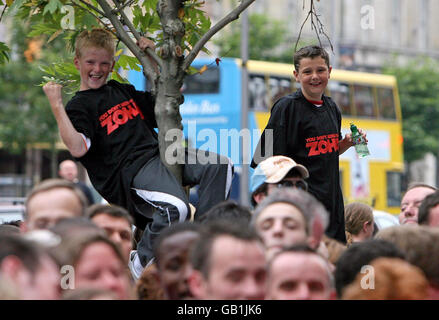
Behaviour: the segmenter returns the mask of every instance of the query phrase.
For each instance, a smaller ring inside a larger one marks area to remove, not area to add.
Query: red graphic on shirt
[[[339,150],[338,141],[339,143],[339,138],[338,134],[331,134],[325,135],[315,137],[307,138],[306,141],[306,148],[310,148],[309,149],[308,157],[315,156],[322,154],[331,153]]]
[[[125,124],[129,120],[133,119],[133,117],[140,115],[141,119],[145,119],[140,109],[132,98],[128,101],[125,101],[112,107],[99,117],[99,122],[100,120],[101,127],[107,127],[107,135],[109,135],[121,125]]]

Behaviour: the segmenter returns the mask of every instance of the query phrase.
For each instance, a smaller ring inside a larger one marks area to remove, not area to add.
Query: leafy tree
[[[426,57],[421,57],[412,60],[403,66],[392,64],[388,66],[384,69],[385,73],[392,74],[397,77],[399,91],[402,111],[403,125],[404,149],[405,159],[409,162],[422,158],[428,151],[437,154],[439,149],[439,127],[435,124],[439,123],[439,64],[433,59]]]
[[[23,21],[31,21],[33,25],[32,36],[47,35],[49,42],[62,35],[71,45],[82,30],[100,26],[112,32],[134,56],[134,60],[126,55],[120,53],[115,70],[119,67],[124,68],[133,68],[138,61],[143,68],[143,72],[150,82],[152,92],[156,97],[156,106],[155,110],[159,131],[159,142],[161,159],[181,183],[181,166],[177,164],[169,164],[166,152],[172,150],[171,154],[184,156],[182,127],[179,106],[184,101],[180,91],[185,75],[191,72],[191,64],[210,38],[232,21],[238,19],[241,12],[250,6],[255,0],[241,0],[236,7],[215,25],[211,26],[210,20],[202,9],[204,0],[115,0],[111,3],[105,0],[7,0],[6,4],[8,13],[15,13]],[[157,51],[148,49],[146,54],[135,43],[146,33],[157,45]],[[61,81],[74,80],[75,76],[66,79],[66,69],[62,67],[45,69],[51,72],[51,76]],[[0,56],[6,52],[0,45]],[[160,67],[156,70],[150,58]],[[119,78],[117,72],[111,76]],[[0,6],[6,3],[0,0]]]
[[[13,52],[12,57],[7,64],[0,64],[0,102],[0,119],[2,119],[0,129],[0,139],[3,148],[12,153],[20,153],[26,150],[38,149],[42,147],[51,151],[52,168],[51,175],[56,177],[56,144],[59,139],[57,126],[44,93],[38,85],[41,81],[40,65],[48,65],[62,57],[66,57],[65,44],[61,39],[53,41],[42,50],[43,41],[42,37],[27,38],[31,28],[31,23],[13,20],[11,26],[11,45]],[[40,176],[38,171],[33,173],[32,177]],[[29,166],[29,170],[33,171],[33,166]]]
[[[249,14],[249,58],[255,60],[286,62],[291,63],[293,48],[293,44],[287,40],[287,29],[284,22],[280,20],[273,19],[263,14],[255,14]],[[223,33],[221,37],[213,42],[219,47],[219,56],[240,57],[241,53],[240,47],[241,39],[241,23],[238,21],[231,24],[229,30]]]

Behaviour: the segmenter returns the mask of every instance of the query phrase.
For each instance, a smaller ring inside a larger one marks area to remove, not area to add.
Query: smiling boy
[[[284,155],[305,166],[309,172],[309,192],[322,202],[330,213],[330,222],[326,232],[329,237],[345,242],[344,213],[343,198],[339,178],[339,156],[353,145],[351,134],[347,134],[343,140],[341,133],[341,112],[332,99],[323,95],[332,71],[327,53],[323,48],[316,46],[306,46],[297,51],[294,56],[294,76],[297,82],[301,84],[301,88],[293,94],[281,98],[274,104],[269,121],[261,137],[251,165],[254,169],[259,162],[272,155]],[[267,141],[271,135],[266,135],[267,130],[272,130],[272,141]],[[265,150],[266,145],[273,150]],[[360,130],[361,134],[365,137],[364,133]]]
[[[134,86],[107,79],[114,66],[115,40],[111,33],[103,29],[94,29],[90,31],[83,31],[76,39],[74,63],[80,74],[80,89],[67,104],[65,110],[63,105],[60,85],[51,82],[42,87],[48,98],[63,141],[73,156],[84,165],[95,188],[108,202],[128,209],[135,219],[136,226],[145,231],[136,251],[130,257],[130,267],[136,280],[145,266],[153,261],[153,246],[156,238],[164,228],[174,223],[184,221],[190,217],[189,201],[185,191],[172,174],[160,160],[154,108],[156,99],[148,92],[137,91]],[[229,193],[233,168],[229,159],[216,155],[216,163],[199,164],[184,164],[183,169],[183,182],[186,186],[199,184],[199,202],[197,206],[197,217],[201,217],[210,207],[226,199]],[[155,49],[154,43],[148,39],[140,38],[138,45],[144,51],[148,48]],[[186,149],[186,156],[192,151]]]

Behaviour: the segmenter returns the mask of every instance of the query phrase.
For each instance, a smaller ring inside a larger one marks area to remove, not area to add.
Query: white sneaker
[[[128,264],[128,266],[134,280],[137,281],[140,277],[144,269],[141,263],[137,253],[137,250],[132,250],[130,253],[130,258]]]

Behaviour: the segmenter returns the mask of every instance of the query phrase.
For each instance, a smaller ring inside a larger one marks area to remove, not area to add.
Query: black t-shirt
[[[343,198],[339,178],[339,156],[338,143],[341,138],[341,111],[329,97],[323,96],[323,105],[318,107],[307,100],[299,89],[294,94],[283,97],[276,102],[271,111],[271,116],[258,144],[252,163],[253,169],[262,160],[271,155],[283,155],[291,158],[308,169],[310,176],[308,180],[309,192],[322,202],[330,213],[330,222],[326,231],[327,235],[345,242],[344,211]],[[270,136],[265,133],[267,129],[273,129],[273,144],[268,143],[267,148],[272,145],[273,150],[265,149],[265,140]]]
[[[111,79],[107,84],[98,89],[91,89],[77,92],[73,98],[67,103],[66,111],[73,125],[77,131],[84,134],[91,142],[91,147],[85,155],[78,159],[87,170],[91,181],[96,190],[108,201],[129,208],[129,190],[132,178],[145,163],[159,152],[157,134],[153,128],[157,127],[154,114],[154,98],[147,92],[136,91],[132,85],[122,84]]]

